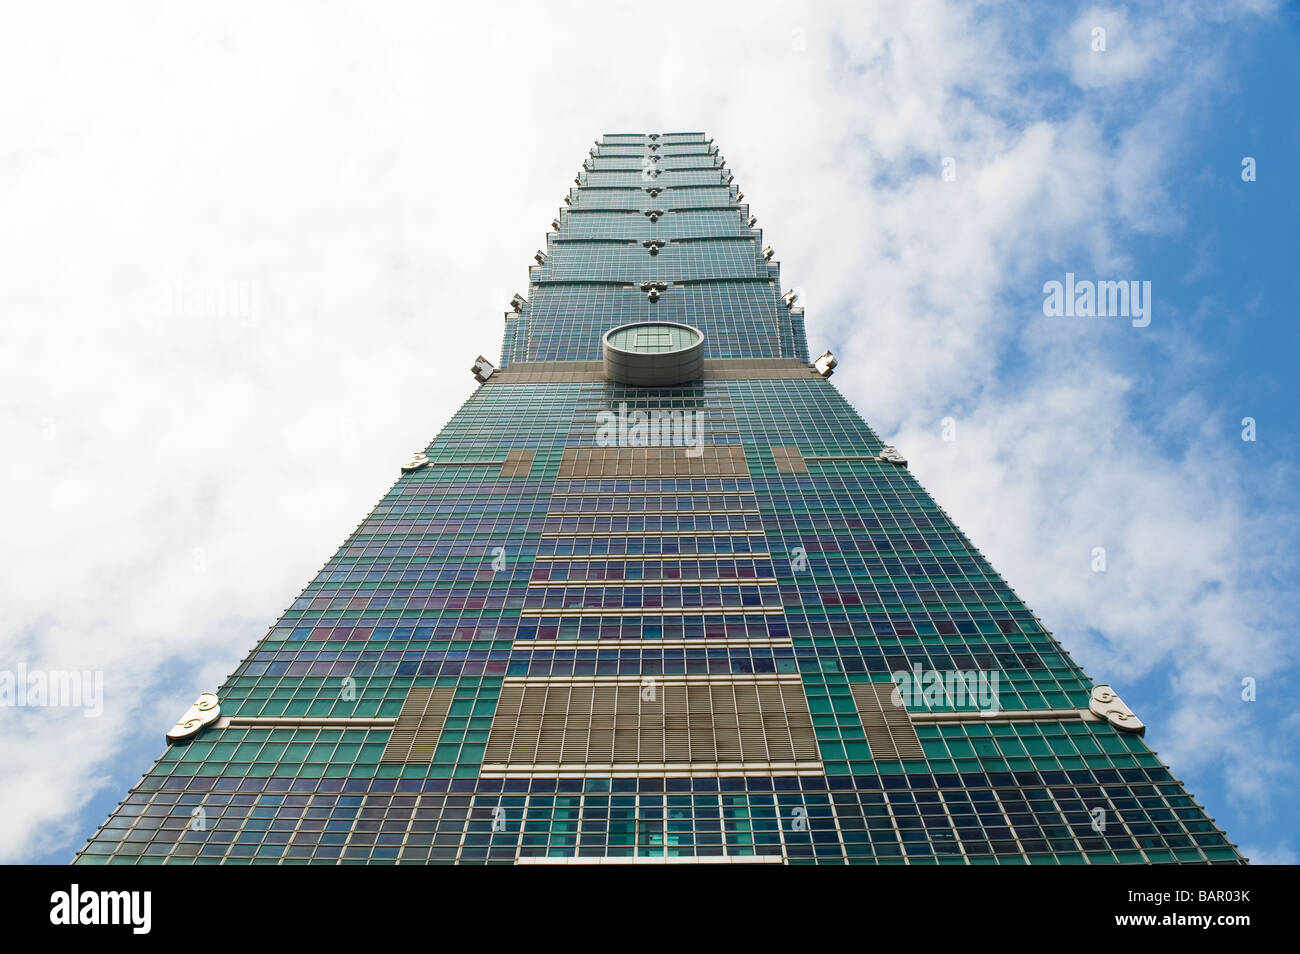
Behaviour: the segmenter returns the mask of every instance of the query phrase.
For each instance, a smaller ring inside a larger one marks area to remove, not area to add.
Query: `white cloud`
[[[77,846],[94,821],[76,813],[96,785],[124,791],[140,766],[109,771],[126,743],[156,736],[245,653],[397,475],[399,461],[426,442],[470,392],[472,357],[498,354],[504,310],[592,139],[607,130],[704,128],[718,139],[784,268],[784,282],[810,290],[810,348],[836,344],[844,363],[836,380],[876,428],[896,436],[927,486],[1097,678],[1118,681],[1169,667],[1177,758],[1193,762],[1264,750],[1261,732],[1215,702],[1215,669],[1278,665],[1272,629],[1251,618],[1260,515],[1196,456],[1169,457],[1133,426],[1131,377],[1110,367],[1112,341],[1008,311],[1011,298],[1036,294],[1050,261],[1080,261],[1080,271],[1124,269],[1127,230],[1178,227],[1160,160],[1179,145],[1183,112],[1213,71],[1170,62],[1171,43],[1191,43],[1185,18],[1119,11],[1107,74],[1088,73],[1074,53],[1053,42],[1059,68],[1085,89],[1153,82],[1170,108],[1114,126],[1113,100],[1080,96],[1051,111],[1031,81],[1036,52],[1010,47],[1006,25],[947,4],[914,2],[842,11],[763,4],[742,14],[692,5],[656,14],[687,17],[691,31],[647,32],[642,11],[547,5],[377,12],[367,5],[116,9],[26,10],[0,39],[0,126],[0,261],[0,441],[5,446],[0,663],[103,669],[111,704],[99,721],[68,713],[0,711],[0,758],[10,770],[0,793],[0,861]],[[254,312],[225,316],[212,300],[157,315],[159,286],[217,293],[229,283],[250,291]],[[1024,348],[1028,366],[1016,383],[999,383],[998,364],[1011,344]],[[1195,714],[1211,703],[1230,731],[1196,744]],[[1086,569],[1090,546],[1107,545],[1112,567],[1100,581]],[[1171,427],[1183,435],[1200,428],[1194,400]],[[960,441],[939,444],[937,421],[957,416]],[[939,178],[944,155],[957,158],[958,182]],[[1072,43],[1087,15],[1060,29],[1059,44]],[[1284,770],[1261,758],[1266,780]]]
[[[1242,853],[1254,864],[1263,865],[1293,865],[1300,864],[1300,857],[1294,849],[1284,843],[1278,843],[1267,847],[1257,846],[1247,846],[1242,849]]]

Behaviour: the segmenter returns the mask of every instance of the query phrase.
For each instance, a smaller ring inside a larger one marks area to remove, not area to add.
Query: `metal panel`
[[[507,453],[506,460],[501,468],[499,476],[506,478],[529,477],[535,453],[533,449],[509,449]]]
[[[799,678],[716,676],[704,678],[673,677],[644,681],[605,677],[507,678],[503,685],[484,755],[484,773],[570,774],[597,765],[604,772],[627,772],[650,766],[665,771],[699,768],[760,768],[767,774],[797,774],[822,768],[806,697]]]
[[[924,753],[906,706],[894,704],[895,685],[891,683],[851,683],[851,691],[862,722],[873,758],[877,761],[923,759]]]
[[[809,474],[804,458],[797,447],[787,446],[771,446],[771,452],[778,473],[795,474]]]
[[[454,694],[454,686],[412,686],[409,690],[387,744],[381,757],[381,762],[431,762]]]

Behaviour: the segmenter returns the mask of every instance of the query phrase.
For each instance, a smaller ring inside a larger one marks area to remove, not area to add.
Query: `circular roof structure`
[[[699,379],[703,372],[703,331],[690,325],[661,321],[641,321],[615,327],[606,332],[603,338],[604,377],[612,381],[637,387],[669,386]]]

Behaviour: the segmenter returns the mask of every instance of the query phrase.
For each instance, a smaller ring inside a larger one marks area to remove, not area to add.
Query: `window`
[[[649,328],[636,331],[635,347],[636,351],[667,351],[671,346],[672,336],[670,330],[659,328]]]

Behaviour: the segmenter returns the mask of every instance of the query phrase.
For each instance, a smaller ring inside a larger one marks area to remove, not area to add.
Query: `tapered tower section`
[[[161,756],[79,854],[78,863],[551,863],[572,861],[813,863],[1239,863],[1242,857],[1144,742],[1142,722],[1111,688],[1091,681],[828,380],[835,362],[829,352],[810,364],[803,314],[717,145],[703,133],[607,134],[589,150],[521,293],[507,305],[500,365],[475,361],[476,391],[430,445],[393,467],[396,483],[231,676],[179,717]]]

